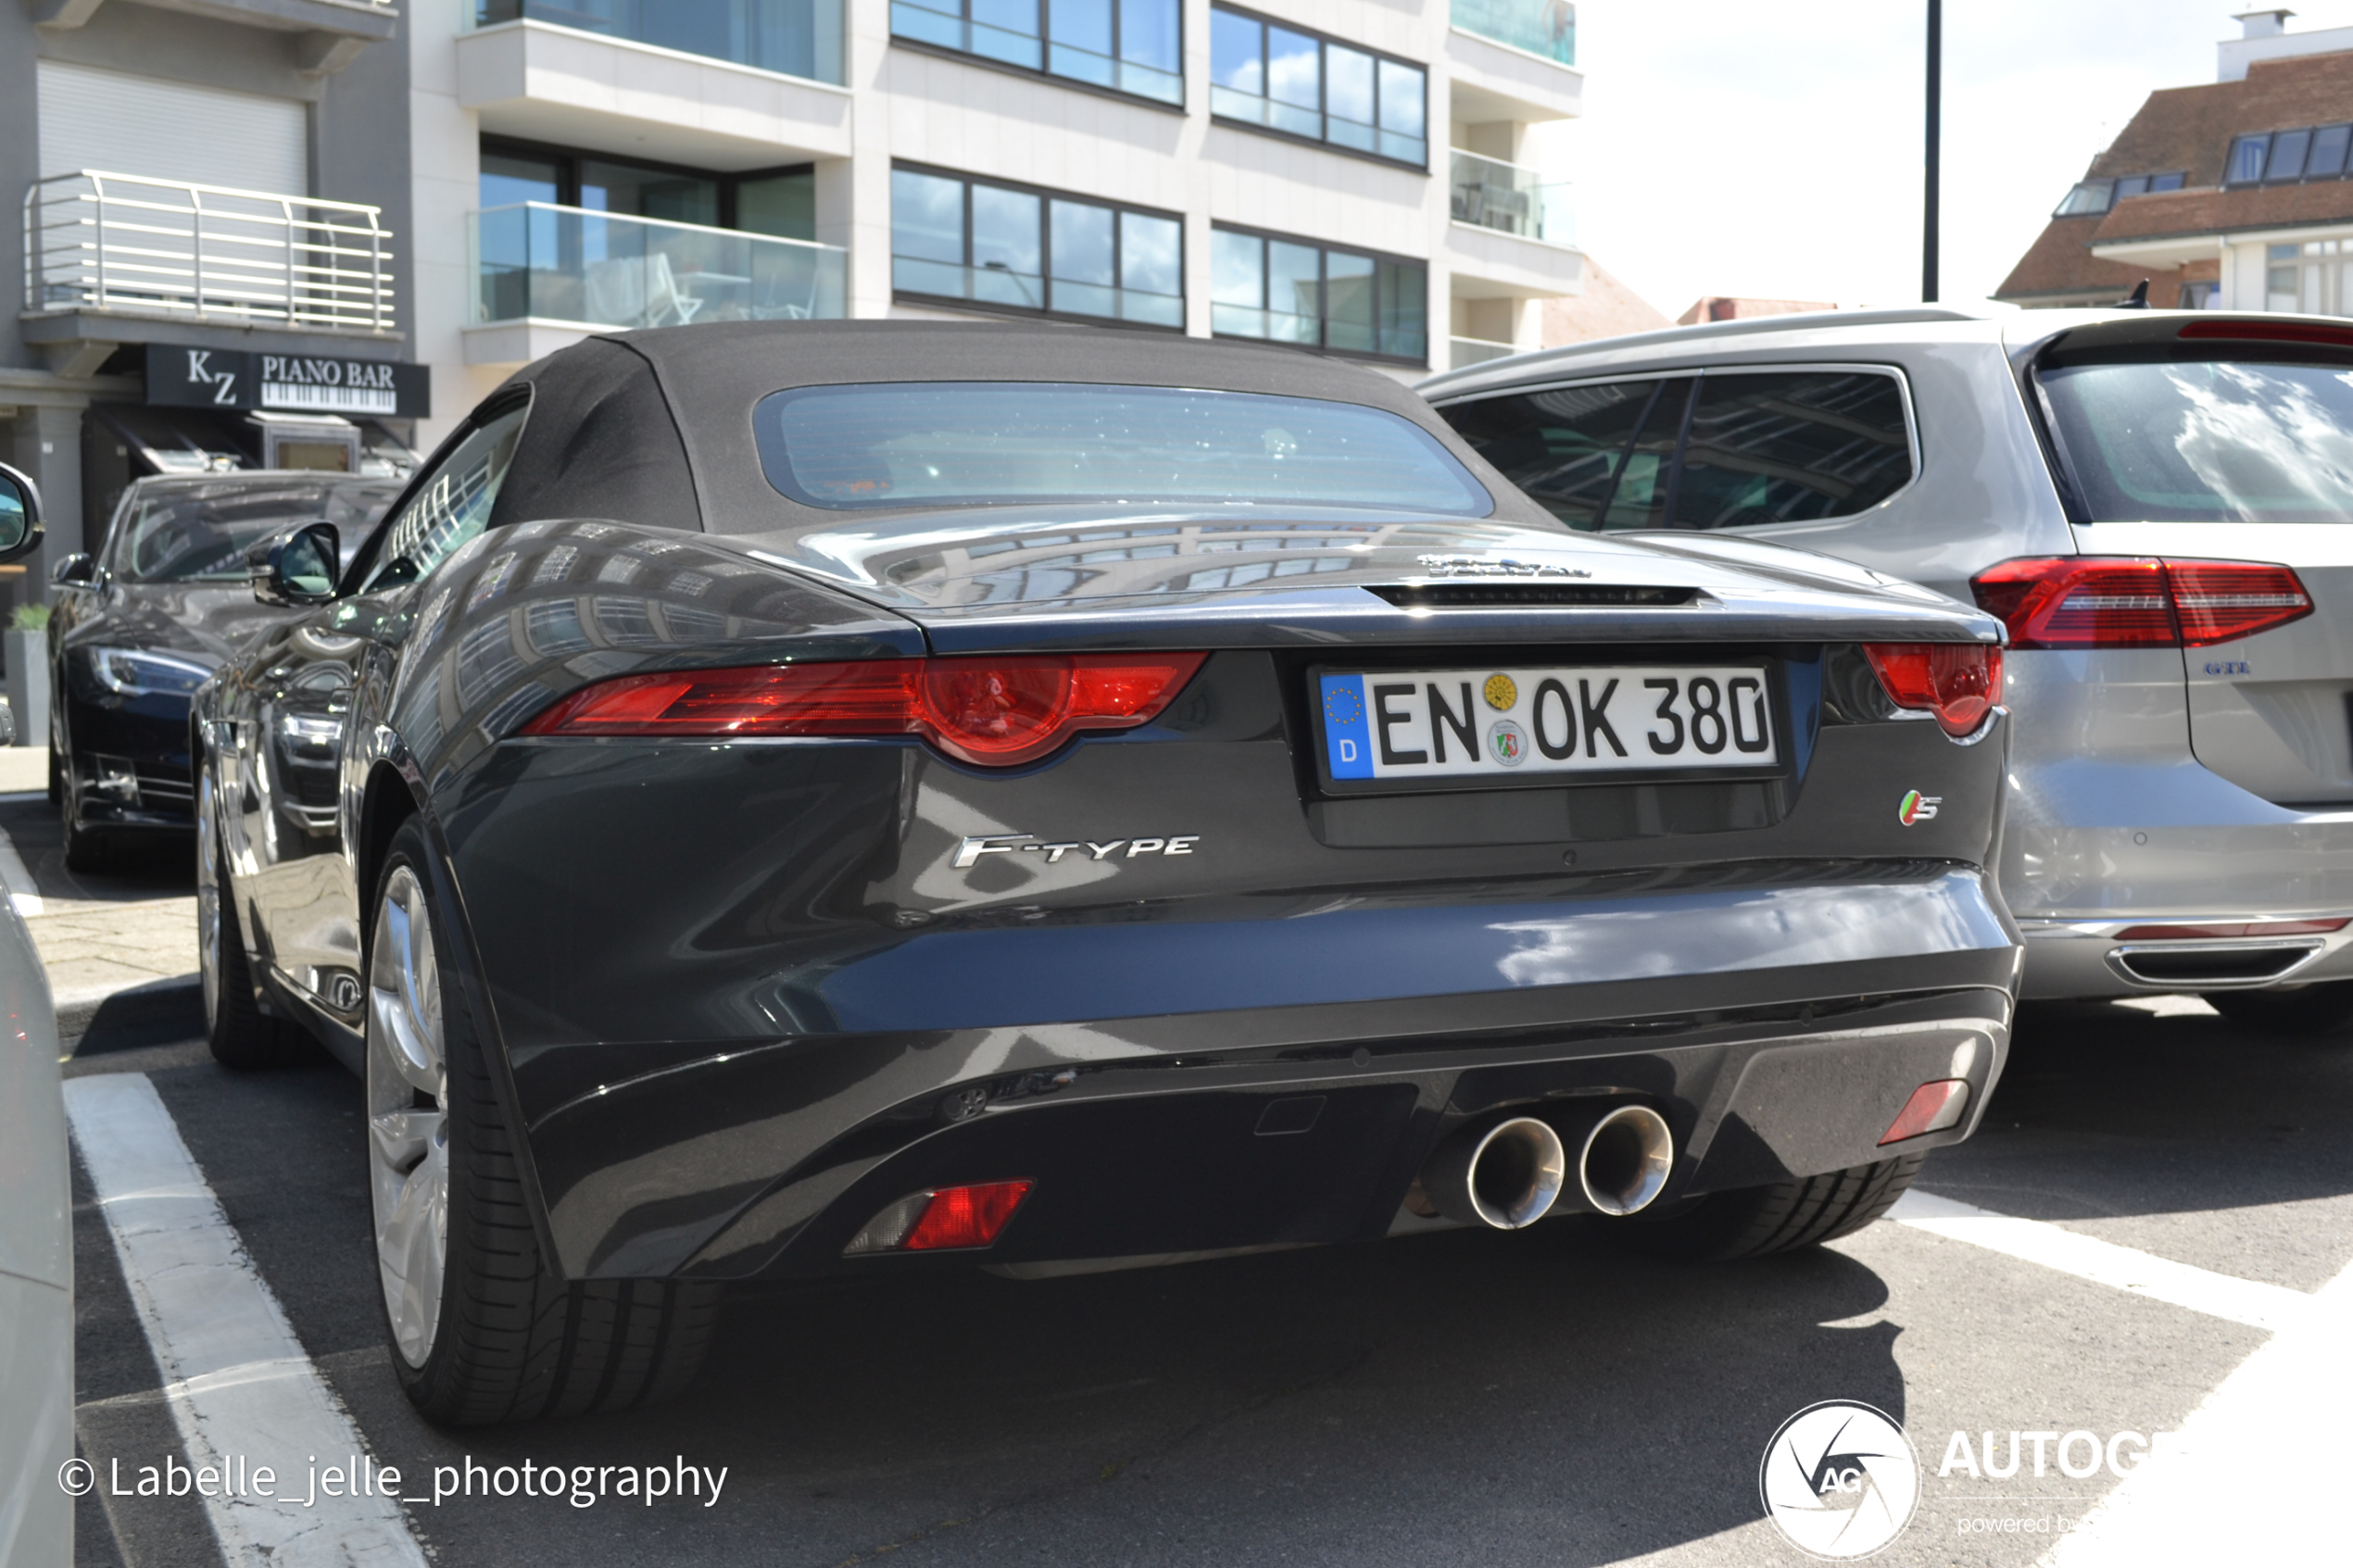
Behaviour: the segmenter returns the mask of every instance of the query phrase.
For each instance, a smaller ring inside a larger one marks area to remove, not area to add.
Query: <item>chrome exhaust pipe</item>
[[[1604,1215],[1620,1217],[1635,1213],[1655,1200],[1667,1184],[1674,1160],[1673,1138],[1667,1123],[1656,1110],[1641,1104],[1622,1104],[1562,1125],[1569,1145],[1577,1149],[1574,1160],[1579,1194],[1586,1208]]]
[[[1433,1154],[1418,1180],[1419,1197],[1438,1214],[1460,1223],[1510,1230],[1530,1225],[1549,1212],[1567,1182],[1567,1157],[1560,1135],[1546,1123],[1523,1115],[1483,1128],[1469,1127],[1447,1139]]]

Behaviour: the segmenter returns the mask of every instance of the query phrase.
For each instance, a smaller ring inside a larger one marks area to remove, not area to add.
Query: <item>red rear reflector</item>
[[[2095,557],[2023,558],[1996,564],[1971,580],[1977,605],[2004,621],[2015,649],[2202,646],[2251,636],[2312,614],[2313,603],[2293,569],[2272,563]]]
[[[1199,670],[1205,653],[977,657],[750,667],[623,676],[582,688],[542,712],[521,729],[529,735],[733,736],[920,734],[951,757],[980,765],[1014,766],[1050,755],[1078,731],[1128,729],[1158,716]]]
[[[1931,710],[1945,734],[1958,738],[1974,732],[2002,695],[2002,650],[1982,644],[1866,644],[1865,650],[1889,696],[1902,709]]]
[[[2344,929],[2351,921],[2341,919],[2293,920],[2243,923],[2183,925],[2153,924],[2130,927],[2117,934],[2115,941],[2222,940],[2329,934]]]
[[[1917,1088],[1879,1144],[1883,1146],[1957,1125],[1968,1103],[1969,1085],[1964,1079],[1951,1079],[1926,1083]]]
[[[2224,319],[2196,321],[2183,325],[2177,335],[2177,340],[2204,340],[2223,339],[2319,344],[2353,348],[2353,330],[2307,322]]]
[[[1003,1229],[1034,1185],[1029,1179],[937,1190],[900,1248],[907,1250],[982,1248],[989,1246]]]

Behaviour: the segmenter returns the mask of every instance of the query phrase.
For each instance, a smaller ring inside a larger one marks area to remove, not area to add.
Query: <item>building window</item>
[[[2235,137],[2223,180],[2227,185],[2343,179],[2347,173],[2348,148],[2353,148],[2353,125],[2335,124]]]
[[[1424,264],[1219,227],[1212,234],[1213,332],[1220,335],[1259,339],[1422,363],[1427,361],[1427,271]]]
[[[2120,179],[2093,179],[2077,183],[2051,215],[2057,218],[2106,214],[2117,201],[2146,194],[2155,194],[2183,189],[2185,176],[2180,170],[2163,173],[2137,175]]]
[[[893,36],[1181,107],[1184,98],[1179,0],[892,0],[890,13]]]
[[[1218,118],[1426,168],[1426,77],[1421,68],[1240,12],[1213,7],[1211,112]]]
[[[900,295],[1000,310],[1082,317],[1181,330],[1184,324],[1182,223],[1178,218],[1088,199],[918,169],[893,169],[892,209],[893,289]]]
[[[733,174],[619,160],[533,144],[484,137],[481,143],[479,187],[483,210],[535,203],[662,221],[742,231],[799,240],[815,239],[814,171],[809,166]]]
[[[527,19],[724,60],[779,73],[837,84],[842,82],[842,0],[475,0],[468,8],[475,28]]]

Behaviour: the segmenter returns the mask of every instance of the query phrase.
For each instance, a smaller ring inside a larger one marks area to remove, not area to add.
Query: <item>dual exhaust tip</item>
[[[1633,1214],[1655,1200],[1667,1183],[1673,1162],[1673,1139],[1666,1120],[1647,1106],[1622,1103],[1546,1122],[1524,1115],[1454,1134],[1433,1153],[1417,1184],[1416,1210],[1468,1224],[1520,1229],[1541,1219],[1567,1197],[1573,1208],[1616,1217]]]

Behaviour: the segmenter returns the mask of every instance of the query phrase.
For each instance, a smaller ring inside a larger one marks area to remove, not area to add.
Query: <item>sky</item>
[[[1586,78],[1583,119],[1538,128],[1523,158],[1575,183],[1579,244],[1592,258],[1670,318],[1707,293],[1870,306],[1919,300],[1926,0],[1579,0],[1577,53]],[[2154,89],[2214,82],[2216,43],[2241,33],[2230,14],[2248,0],[1949,0],[1944,8],[1941,295],[1946,302],[1982,301],[2037,235],[2053,207]],[[2353,0],[2310,0],[2287,24],[2292,33],[2353,24]]]

